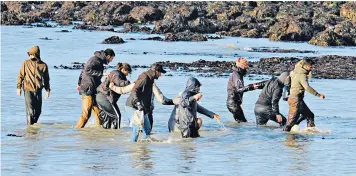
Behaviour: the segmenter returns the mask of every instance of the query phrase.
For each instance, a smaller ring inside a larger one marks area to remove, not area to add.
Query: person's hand
[[[320,94],[319,96],[321,99],[325,99],[325,95],[324,94]]]
[[[47,91],[45,97],[45,99],[48,99],[50,95],[50,91]]]
[[[218,114],[214,114],[214,118],[217,120],[220,120],[220,116]]]
[[[113,82],[110,82],[109,87],[111,90],[113,88],[114,84]]]
[[[255,84],[251,85],[253,86],[253,89],[255,89],[259,88],[259,85]]]
[[[143,111],[143,107],[141,103],[142,102],[138,102],[137,101],[136,106],[139,111]]]
[[[80,91],[80,84],[79,86],[78,84],[76,89],[79,91]]]
[[[281,115],[277,114],[279,115],[276,115],[276,119],[278,123],[282,123],[283,120]]]
[[[202,98],[203,95],[201,93],[197,93],[199,94],[194,95],[195,100],[198,101]]]
[[[111,73],[104,72],[103,75],[105,77],[106,77]]]
[[[21,89],[17,89],[17,95],[20,96],[21,96],[22,92]]]

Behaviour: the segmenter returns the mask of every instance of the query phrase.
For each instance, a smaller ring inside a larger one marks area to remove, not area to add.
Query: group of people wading
[[[197,78],[190,77],[187,82],[185,90],[179,93],[177,97],[172,99],[165,97],[154,81],[166,72],[162,65],[154,63],[147,71],[140,74],[136,81],[131,82],[125,77],[133,71],[128,63],[118,63],[115,70],[104,74],[104,67],[114,60],[115,53],[111,48],[95,52],[85,65],[79,77],[77,89],[82,97],[82,113],[75,128],[83,128],[93,112],[96,119],[96,124],[106,129],[118,129],[121,125],[121,114],[117,102],[122,94],[130,93],[125,105],[134,109],[131,121],[132,131],[131,141],[137,142],[140,131],[142,131],[142,139],[146,139],[150,135],[153,125],[154,97],[163,105],[174,105],[168,124],[169,132],[180,131],[183,138],[190,138],[199,137],[199,130],[203,123],[202,119],[197,118],[197,112],[220,121],[219,115],[197,104],[203,96],[200,92],[201,84]],[[308,127],[315,127],[314,115],[304,101],[304,91],[324,99],[324,95],[319,93],[308,84],[308,79],[311,75],[313,60],[306,59],[299,61],[292,72],[282,72],[279,77],[274,77],[268,80],[245,86],[243,77],[246,75],[249,65],[245,58],[238,58],[227,85],[227,108],[231,113],[236,122],[247,122],[242,107],[244,92],[262,89],[254,109],[257,125],[266,125],[269,119],[276,122],[287,132],[295,125],[306,119]],[[24,92],[26,106],[27,124],[31,125],[37,122],[41,113],[42,101],[42,88],[46,90],[45,100],[50,96],[50,79],[47,64],[40,58],[40,49],[37,45],[28,50],[29,59],[25,60],[18,75],[17,92],[19,96]],[[283,99],[288,101],[289,107],[288,120],[281,114],[279,108],[279,101],[282,97],[284,91],[286,95]],[[101,82],[102,76],[106,79]]]

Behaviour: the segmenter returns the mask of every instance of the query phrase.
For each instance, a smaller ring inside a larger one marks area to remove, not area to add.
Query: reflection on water
[[[151,170],[154,166],[154,164],[151,158],[152,152],[147,146],[147,144],[140,144],[132,146],[134,148],[134,152],[132,158],[132,167],[146,170]]]
[[[291,151],[290,149],[291,156],[289,162],[292,165],[290,166],[289,166],[288,170],[295,170],[299,172],[302,172],[307,171],[309,166],[310,166],[308,160],[308,152],[306,144],[307,140],[303,136],[299,136],[296,134],[287,134],[287,138],[285,144],[288,147],[292,149]]]

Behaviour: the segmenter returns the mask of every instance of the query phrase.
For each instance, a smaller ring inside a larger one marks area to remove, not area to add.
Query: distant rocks
[[[123,40],[123,39],[118,36],[113,36],[111,37],[110,37],[102,41],[101,44],[121,44],[126,42]]]
[[[273,48],[267,47],[251,47],[253,48],[248,48],[247,51],[250,52],[262,52],[279,53],[316,53],[315,51],[305,50],[288,49]]]
[[[184,31],[186,32],[172,33],[167,33],[165,36],[164,41],[207,41],[208,39],[208,37],[204,35],[198,33],[194,33],[189,31]]]
[[[140,32],[167,35],[167,41],[205,41],[205,36],[196,36],[192,37],[182,36],[181,32],[189,31],[195,34],[215,34],[227,36],[254,38],[266,38],[276,41],[300,41],[321,46],[356,46],[356,37],[355,33],[356,21],[356,2],[334,1],[287,1],[262,2],[220,1],[216,2],[212,1],[108,1],[78,1],[74,2],[68,1],[49,2],[29,1],[1,1],[1,25],[22,25],[35,23],[39,27],[56,27],[45,23],[49,19],[56,21],[60,25],[69,25],[74,21],[81,21],[85,24],[76,25],[73,29],[107,31],[114,31],[114,26],[124,26],[124,29],[115,32]],[[154,24],[153,30],[147,27],[138,27],[137,25]]]

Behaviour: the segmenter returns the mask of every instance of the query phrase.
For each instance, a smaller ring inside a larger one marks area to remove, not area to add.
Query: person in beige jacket
[[[326,95],[320,94],[309,85],[308,80],[308,74],[310,78],[312,67],[312,60],[308,59],[305,59],[300,61],[295,65],[295,69],[290,73],[291,85],[290,90],[290,94],[288,99],[289,109],[288,120],[284,131],[290,131],[292,127],[296,124],[298,124],[305,119],[307,119],[307,127],[314,127],[315,125],[314,118],[314,114],[307,106],[304,101],[304,92],[306,91],[313,95],[323,99],[324,99]]]
[[[32,125],[37,122],[41,113],[42,107],[42,91],[43,87],[46,91],[45,99],[49,98],[50,92],[50,84],[49,80],[50,80],[47,64],[41,60],[40,53],[40,49],[38,46],[34,46],[28,51],[29,59],[25,60],[22,66],[18,75],[17,88],[17,92],[18,96],[21,96],[23,88],[26,106],[27,122],[28,125]]]

